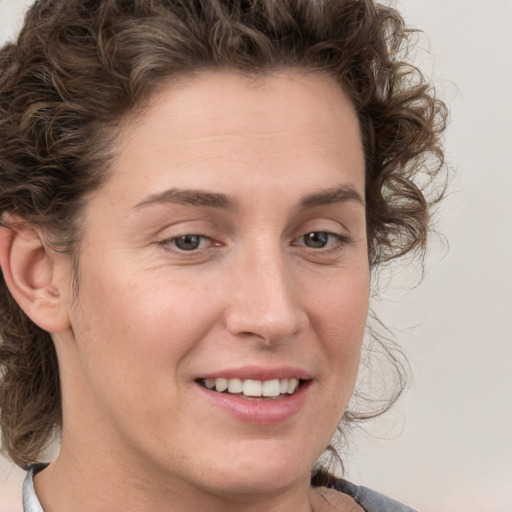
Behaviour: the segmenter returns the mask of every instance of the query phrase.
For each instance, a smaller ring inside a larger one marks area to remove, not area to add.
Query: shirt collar
[[[34,475],[46,467],[49,464],[32,464],[30,469],[25,478],[23,485],[23,508],[24,512],[44,512],[36,495],[34,487],[33,480]]]

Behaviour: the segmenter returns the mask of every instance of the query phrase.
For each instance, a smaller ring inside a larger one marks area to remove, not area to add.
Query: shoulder
[[[323,487],[315,487],[310,495],[310,501],[312,508],[315,512],[367,512],[352,497],[344,493],[339,492],[334,489]]]
[[[338,491],[350,495],[359,504],[363,507],[366,512],[416,512],[414,509],[397,501],[387,497],[377,492],[363,486],[357,486],[343,479],[335,479],[330,487]]]
[[[327,491],[331,490],[331,493],[325,494],[325,498],[337,508],[336,504],[340,504],[339,510],[346,510],[340,505],[347,506],[337,500],[336,494],[341,493],[342,497],[347,496],[353,499],[354,502],[360,506],[360,508],[353,508],[353,510],[362,510],[366,512],[417,512],[416,510],[395,500],[387,497],[382,494],[363,486],[358,486],[343,479],[335,478],[331,478],[329,482]],[[351,510],[349,507],[345,509]]]

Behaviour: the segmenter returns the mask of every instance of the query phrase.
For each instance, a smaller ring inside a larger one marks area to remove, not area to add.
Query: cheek
[[[184,282],[150,278],[129,280],[119,278],[115,272],[108,274],[104,272],[100,275],[91,275],[80,291],[81,296],[74,322],[75,335],[82,351],[95,361],[91,367],[103,372],[108,369],[109,378],[132,381],[145,379],[149,382],[164,370],[171,382],[180,367],[179,363],[197,348],[219,316],[215,303],[205,289],[197,289],[188,281]]]
[[[311,324],[322,349],[328,369],[326,373],[333,384],[334,392],[340,394],[339,398],[344,402],[348,401],[356,381],[360,360],[362,343],[367,320],[369,300],[369,280],[364,268],[360,274],[352,274],[349,278],[334,280],[320,293],[312,298],[313,309],[310,315]]]
[[[369,273],[363,270],[344,277],[330,279],[329,283],[324,283],[323,288],[309,291],[312,310],[311,317],[316,324],[316,328],[324,332],[325,336],[339,344],[343,341],[347,346],[354,344],[360,347],[365,327],[368,313],[369,301]]]

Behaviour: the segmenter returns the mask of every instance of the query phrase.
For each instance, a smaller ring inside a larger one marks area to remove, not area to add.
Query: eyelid
[[[337,237],[349,238],[351,233],[347,226],[343,223],[341,218],[337,215],[330,214],[327,212],[313,212],[313,214],[299,220],[292,232],[292,237],[296,240],[310,233],[327,233]]]
[[[293,245],[305,246],[313,250],[330,250],[323,247],[321,248],[315,248],[307,246],[305,242],[305,237],[312,233],[322,233],[334,238],[338,243],[343,244],[348,243],[350,240],[349,236],[345,235],[346,234],[338,233],[333,231],[318,229],[316,230],[310,230],[306,232],[294,240]],[[300,240],[304,240],[304,243],[296,243]],[[331,248],[332,244],[328,247]]]

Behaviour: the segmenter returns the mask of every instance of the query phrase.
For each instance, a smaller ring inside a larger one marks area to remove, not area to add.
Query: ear
[[[66,301],[62,299],[67,296],[66,290],[60,290],[54,281],[55,269],[56,264],[63,265],[63,255],[59,255],[45,245],[41,232],[36,228],[20,218],[10,216],[2,218],[4,222],[0,226],[0,264],[5,281],[13,297],[29,318],[41,328],[51,333],[61,332],[69,327],[69,321]]]

